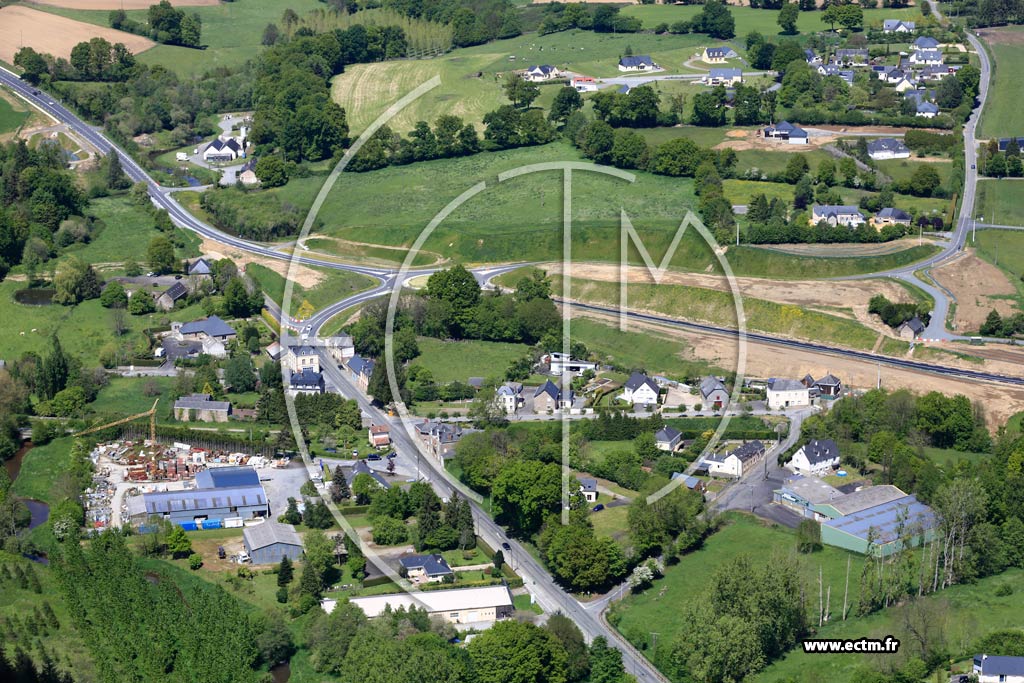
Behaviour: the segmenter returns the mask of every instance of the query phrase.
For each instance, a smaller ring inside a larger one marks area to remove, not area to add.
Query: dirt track
[[[961,393],[985,406],[987,424],[993,430],[1014,414],[1024,410],[1024,388],[943,376],[888,367],[828,354],[804,351],[751,342],[747,346],[746,375],[752,377],[801,377],[808,373],[817,376],[830,372],[840,377],[846,387],[861,389],[875,388],[880,372],[881,386],[891,389],[905,388],[919,394],[937,390],[946,394]],[[681,354],[691,360],[703,360],[725,369],[735,369],[737,354],[737,341],[729,337],[685,331],[631,321],[629,329],[647,331],[685,343],[692,350]],[[973,363],[943,353],[943,358],[935,360],[943,365],[1021,375],[1021,365],[995,362]],[[577,310],[573,315],[615,323],[615,318]]]
[[[260,258],[210,239],[204,239],[201,245],[202,253],[214,259],[229,258],[234,262],[240,272],[244,272],[245,266],[249,263],[256,263],[274,271],[284,277],[288,277],[291,267],[290,261],[270,258]],[[305,288],[312,288],[321,282],[325,278],[322,273],[300,264],[295,264],[294,269],[291,273],[293,281]]]
[[[13,64],[14,56],[22,46],[30,47],[41,53],[48,53],[58,57],[69,58],[72,48],[77,44],[100,36],[112,43],[123,43],[134,55],[152,47],[156,44],[147,38],[109,28],[84,23],[46,12],[19,6],[0,7],[0,60]]]
[[[964,254],[952,262],[932,271],[932,274],[937,281],[953,293],[957,303],[954,320],[957,330],[969,333],[977,331],[991,310],[995,308],[1003,317],[1018,312],[1015,302],[1004,297],[1016,295],[1016,289],[999,268],[977,257],[972,249],[967,249]]]
[[[130,10],[147,9],[151,5],[156,4],[155,0],[32,0],[32,4],[83,10],[108,10],[119,9]],[[220,0],[174,0],[173,6],[211,6],[219,4]]]

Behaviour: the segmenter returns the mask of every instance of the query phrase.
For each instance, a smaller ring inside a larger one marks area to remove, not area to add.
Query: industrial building
[[[224,467],[208,469],[200,472],[195,477],[196,488],[190,489],[161,491],[142,494],[145,519],[157,515],[188,528],[197,528],[205,523],[230,519],[246,519],[269,516],[269,502],[256,470],[250,467]]]
[[[432,590],[409,593],[403,593],[351,598],[350,602],[360,608],[370,619],[379,616],[389,607],[394,611],[402,607],[408,609],[414,607],[425,609],[431,615],[438,615],[448,622],[459,625],[471,625],[478,628],[485,627],[498,620],[512,616],[514,609],[511,593],[506,585],[458,589]],[[325,612],[332,612],[337,601],[324,599],[321,604]]]
[[[889,556],[905,547],[912,547],[930,542],[934,538],[935,516],[931,509],[911,495],[858,511],[821,524],[821,539],[823,543],[863,554],[884,557]]]
[[[782,487],[773,492],[773,502],[780,504],[797,512],[802,516],[820,521],[831,519],[817,511],[817,506],[826,505],[844,496],[842,492],[817,478],[798,475],[787,480]]]
[[[250,557],[253,564],[271,564],[278,563],[285,557],[294,560],[300,558],[303,553],[302,540],[292,525],[269,520],[262,523],[243,528],[243,540],[246,552]]]

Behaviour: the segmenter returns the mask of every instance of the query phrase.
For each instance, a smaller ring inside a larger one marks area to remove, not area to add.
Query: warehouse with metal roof
[[[829,502],[816,506],[816,511],[823,516],[831,519],[835,519],[854,514],[887,503],[904,498],[907,494],[894,485],[879,485],[877,486],[869,486],[837,498]]]
[[[388,608],[395,610],[401,607],[408,609],[415,607],[426,610],[430,615],[438,615],[448,622],[459,625],[472,625],[478,628],[486,627],[498,620],[512,616],[514,609],[511,592],[506,585],[457,589],[431,590],[363,597],[351,598],[350,602],[359,607],[370,619],[379,616]],[[321,604],[324,610],[329,613],[334,609],[337,601],[325,600]]]
[[[243,530],[243,540],[246,551],[254,564],[270,564],[279,563],[284,556],[292,560],[298,559],[303,553],[302,540],[292,525],[269,520],[262,523],[246,526]]]
[[[933,540],[936,519],[933,511],[913,495],[906,495],[900,498],[885,502],[821,523],[821,539],[824,544],[843,548],[858,553],[886,557],[905,547],[913,547]]]
[[[188,526],[227,519],[265,517],[269,515],[269,505],[266,493],[257,473],[252,467],[223,467],[204,470],[196,475],[194,489],[171,490],[146,493],[142,496],[145,517],[160,516],[176,524]]]

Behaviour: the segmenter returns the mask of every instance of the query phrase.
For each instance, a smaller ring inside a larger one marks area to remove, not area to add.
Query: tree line
[[[147,13],[147,24],[143,24],[130,18],[123,9],[113,10],[108,14],[108,23],[112,28],[141,35],[145,35],[160,43],[185,47],[198,48],[202,46],[201,36],[202,20],[198,13],[188,13],[183,10],[174,8],[168,0],[162,0],[158,3],[150,6]]]

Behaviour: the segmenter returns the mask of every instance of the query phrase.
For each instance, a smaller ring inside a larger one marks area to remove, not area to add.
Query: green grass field
[[[998,266],[1008,275],[1011,282],[1016,286],[1019,293],[1024,296],[1024,249],[1024,233],[1016,231],[994,230],[984,230],[978,232],[975,244],[978,256]]]
[[[116,196],[92,199],[86,213],[103,221],[104,226],[90,243],[70,248],[70,252],[93,264],[121,262],[132,259],[142,263],[145,259],[145,254],[151,239],[161,233],[154,227],[153,220],[144,208],[135,204],[126,196]],[[197,253],[181,253],[181,256],[199,255]]]
[[[871,349],[877,338],[877,333],[853,320],[744,296],[743,305],[747,329],[760,331],[785,337],[836,342],[851,348]],[[630,284],[629,289],[629,305],[631,309],[657,312],[682,319],[703,321],[730,327],[737,327],[736,309],[732,293],[689,286]],[[575,279],[573,283],[573,298],[613,306],[619,303],[619,284]],[[560,291],[561,277],[554,277],[555,291]]]
[[[649,331],[637,332],[629,331],[623,332],[611,324],[585,318],[574,318],[571,323],[572,338],[582,342],[592,351],[596,352],[613,364],[625,368],[644,368],[650,373],[666,374],[681,377],[693,376],[717,369],[704,362],[687,360],[691,347],[683,340]]]
[[[438,383],[447,383],[455,381],[466,383],[469,377],[501,378],[506,368],[513,361],[525,355],[529,347],[523,344],[479,341],[444,341],[431,338],[422,337],[417,340],[421,354],[411,363],[428,369]]]
[[[664,5],[647,4],[623,7],[622,15],[638,17],[643,21],[645,28],[652,29],[659,24],[664,23],[671,24],[678,21],[691,19],[702,9],[701,5]],[[748,7],[730,6],[735,22],[735,34],[739,40],[734,41],[739,43],[748,32],[757,31],[768,37],[773,38],[780,35],[780,28],[777,22],[778,11],[754,9]],[[864,26],[880,25],[883,19],[893,18],[910,19],[920,19],[920,13],[915,9],[864,9]],[[829,25],[821,21],[821,12],[800,12],[796,28],[803,34],[807,34],[828,29]],[[713,45],[719,42],[703,36],[703,45]]]
[[[315,268],[324,278],[314,287],[306,288],[294,282],[289,313],[293,318],[304,301],[309,301],[316,311],[325,306],[372,287],[375,282],[370,278],[353,272],[322,268]],[[246,266],[246,273],[256,281],[266,294],[280,305],[284,296],[285,278],[269,268],[255,263],[251,263]]]
[[[747,204],[757,194],[765,194],[769,200],[776,197],[788,202],[793,200],[793,186],[783,183],[754,181],[735,179],[728,179],[722,182],[724,194],[733,204]],[[896,206],[908,211],[915,209],[919,212],[942,214],[948,213],[952,202],[946,199],[930,198],[896,194],[893,199]],[[860,197],[874,193],[858,189],[838,187],[836,188],[845,204],[859,205]]]
[[[151,377],[147,378],[111,377],[108,384],[100,390],[93,407],[101,410],[105,413],[128,415],[141,413],[149,410],[156,399],[160,399],[157,412],[158,418],[171,412],[172,406],[170,398],[174,383],[174,377]],[[160,393],[155,395],[145,395],[148,389],[156,389]]]
[[[54,483],[60,474],[68,470],[71,464],[70,451],[73,441],[73,437],[63,437],[33,448],[25,455],[20,472],[12,487],[12,491],[16,496],[35,499],[50,503],[57,502],[51,492]]]
[[[0,135],[13,132],[23,125],[30,115],[24,106],[15,106],[11,101],[18,102],[10,95],[5,91],[0,94]]]
[[[879,170],[889,176],[895,181],[908,181],[916,169],[926,164],[937,171],[943,186],[948,185],[953,165],[953,161],[929,162],[924,162],[911,159],[898,159],[875,161],[876,165]]]
[[[978,182],[978,193],[975,211],[975,217],[982,222],[1015,226],[1024,226],[1024,203],[1020,199],[1021,193],[1024,189],[1024,182],[1016,180],[983,179]]]
[[[989,49],[989,54],[993,61],[992,80],[979,128],[978,136],[984,138],[1017,135],[1021,134],[1021,126],[1019,122],[1019,88],[1014,85],[1016,75],[1024,71],[1024,53],[1020,42],[1024,29],[1018,27],[1008,28],[987,29],[982,32],[983,40]]]

